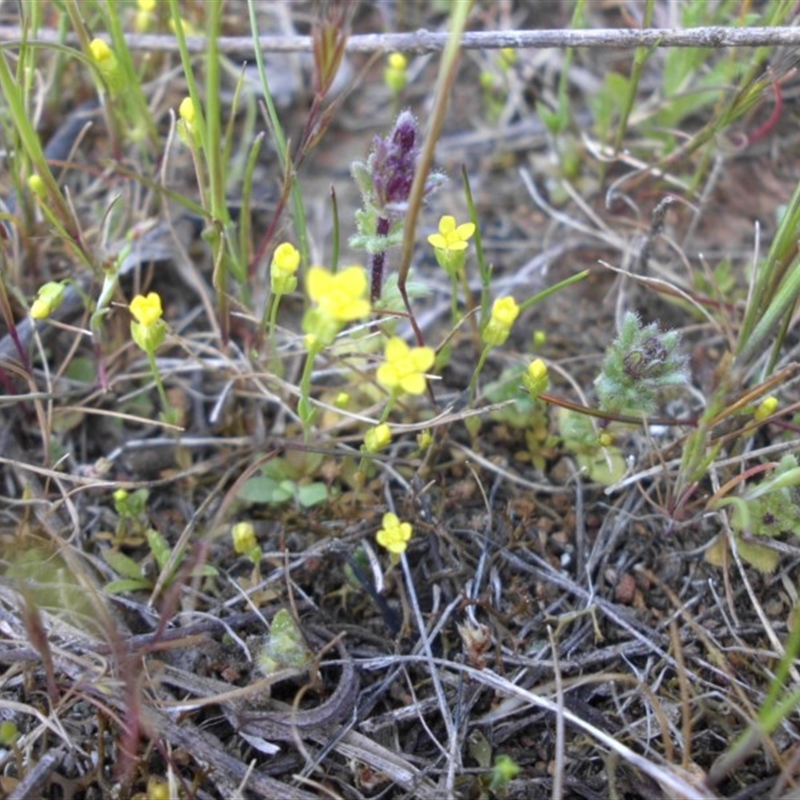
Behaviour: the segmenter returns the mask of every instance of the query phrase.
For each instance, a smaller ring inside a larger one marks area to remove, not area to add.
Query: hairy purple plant
[[[387,249],[402,240],[402,226],[407,208],[407,202],[415,176],[419,154],[419,128],[414,115],[408,110],[404,110],[399,115],[390,133],[386,137],[375,136],[371,153],[366,162],[355,162],[352,167],[353,174],[361,189],[365,208],[355,214],[359,233],[351,241],[352,245],[364,247],[371,255],[371,300],[374,304],[381,296]],[[426,184],[426,195],[444,182],[442,173],[432,173]]]

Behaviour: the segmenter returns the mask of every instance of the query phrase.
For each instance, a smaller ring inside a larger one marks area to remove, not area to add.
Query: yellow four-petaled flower
[[[394,555],[401,555],[406,549],[408,541],[411,539],[413,531],[411,524],[407,522],[401,522],[395,513],[387,512],[382,519],[382,528],[377,532],[376,537],[378,543]]]
[[[454,217],[446,215],[441,217],[439,224],[438,233],[429,235],[428,241],[436,250],[455,251],[461,251],[466,250],[469,240],[475,232],[475,224],[470,222],[457,225]]]
[[[435,360],[435,351],[429,347],[418,347],[410,348],[400,337],[393,337],[387,342],[385,350],[385,362],[378,367],[376,377],[379,383],[394,393],[404,392],[414,395],[420,395],[425,391],[426,383],[425,372],[432,367]]]
[[[468,241],[473,235],[475,231],[475,225],[471,222],[457,225],[454,217],[447,215],[440,218],[438,233],[432,234],[428,237],[428,242],[433,246],[437,263],[454,279],[459,275],[465,264]]]

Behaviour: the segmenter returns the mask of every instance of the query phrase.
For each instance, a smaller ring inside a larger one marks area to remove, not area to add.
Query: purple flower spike
[[[416,120],[410,111],[404,110],[398,117],[393,129],[387,137],[375,137],[373,157],[370,161],[376,206],[384,212],[394,211],[396,215],[408,198],[414,178],[419,149],[417,144],[418,136],[418,129]]]

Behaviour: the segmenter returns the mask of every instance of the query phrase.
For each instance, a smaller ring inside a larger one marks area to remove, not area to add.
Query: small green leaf
[[[97,381],[96,364],[96,359],[85,357],[76,357],[70,363],[65,373],[66,377],[73,381],[86,384],[93,384]]]
[[[156,530],[152,528],[148,528],[146,535],[151,551],[160,569],[163,569],[170,557],[171,553],[171,549],[168,543],[162,535]]]
[[[260,667],[267,674],[272,674],[283,669],[304,667],[311,659],[311,655],[301,631],[290,614],[286,609],[281,609],[275,615],[270,627],[270,632],[259,660]]]
[[[135,580],[143,580],[144,576],[140,565],[130,557],[119,551],[113,550],[103,550],[102,555],[105,562],[117,573],[122,576]]]
[[[326,484],[319,482],[315,482],[310,484],[299,487],[297,493],[297,500],[300,505],[305,508],[309,508],[322,503],[328,498],[328,490]]]
[[[105,587],[105,591],[110,594],[120,594],[125,592],[147,590],[152,588],[152,583],[144,579],[139,580],[126,578],[110,582]]]

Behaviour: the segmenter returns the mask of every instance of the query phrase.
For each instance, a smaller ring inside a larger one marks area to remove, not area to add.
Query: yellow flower
[[[490,319],[482,333],[482,339],[485,344],[492,347],[502,345],[508,338],[512,326],[519,314],[520,310],[513,297],[507,296],[496,300],[493,305]]]
[[[89,47],[90,54],[100,73],[112,93],[118,92],[124,88],[125,80],[122,70],[114,53],[105,41],[96,37],[90,42]]]
[[[516,49],[509,47],[505,47],[500,49],[498,58],[501,68],[508,69],[514,65],[517,61],[518,57]]]
[[[457,225],[454,217],[445,215],[440,219],[438,233],[429,235],[428,241],[434,248],[434,253],[438,263],[451,277],[456,277],[463,268],[466,258],[466,252],[468,241],[473,235],[475,231],[475,225],[471,222]]]
[[[147,31],[150,26],[156,6],[156,0],[137,0],[137,10],[134,23],[134,29],[139,33],[143,33]]]
[[[756,422],[761,422],[774,414],[779,408],[779,400],[773,396],[768,396],[760,403],[754,413],[754,418]]]
[[[246,554],[250,553],[256,549],[258,545],[253,524],[245,521],[234,524],[231,531],[234,549],[237,554]]]
[[[313,267],[308,271],[307,286],[309,297],[325,315],[338,322],[349,322],[365,317],[370,313],[370,304],[366,296],[368,282],[364,270],[356,265],[334,274],[321,267]]]
[[[151,292],[146,296],[138,295],[131,301],[129,308],[134,319],[131,323],[131,334],[134,341],[141,349],[150,354],[154,353],[157,348],[163,343],[166,335],[166,325],[162,319],[162,305],[160,296],[156,292]]]
[[[116,59],[113,52],[105,41],[95,38],[90,42],[89,49],[93,59],[99,65],[103,63],[108,63]]]
[[[598,443],[603,447],[611,447],[614,442],[613,436],[607,432],[602,432],[598,437]]]
[[[395,555],[399,555],[405,551],[408,542],[411,538],[413,531],[411,524],[407,522],[400,522],[399,518],[393,513],[389,512],[384,515],[382,521],[383,528],[376,534],[377,542],[391,553]]]
[[[45,199],[47,193],[47,189],[44,181],[39,174],[35,174],[30,175],[27,182],[30,190],[40,199]]]
[[[385,448],[391,443],[391,430],[389,424],[383,423],[366,430],[364,441],[364,450],[368,453],[376,453]]]
[[[177,128],[180,139],[188,147],[198,143],[199,137],[199,131],[197,125],[197,108],[191,97],[187,96],[181,102],[178,110],[180,119],[178,121]]]
[[[300,253],[291,243],[285,242],[277,247],[274,253],[270,270],[270,278],[272,293],[281,295],[293,292],[298,284],[295,275],[300,265]]]
[[[417,434],[417,442],[420,450],[424,451],[428,449],[433,443],[434,439],[430,429],[426,429]]]
[[[30,314],[32,318],[41,320],[49,317],[58,307],[62,302],[65,290],[64,285],[60,282],[46,282],[39,290],[36,299],[31,307]]]
[[[150,292],[146,297],[142,295],[137,295],[131,302],[129,306],[131,313],[138,323],[147,326],[155,324],[163,316],[161,297],[155,292]]]
[[[307,274],[307,289],[310,299],[316,304],[306,312],[302,324],[307,348],[318,352],[326,346],[332,343],[345,323],[367,316],[370,311],[370,302],[366,299],[367,277],[363,270],[357,266],[349,267],[335,274],[319,266],[310,268]]]
[[[179,109],[179,114],[186,124],[188,128],[194,124],[196,117],[196,109],[193,101],[191,97],[185,97],[181,102]]]
[[[536,359],[529,364],[526,372],[522,377],[523,384],[528,390],[534,399],[547,389],[549,384],[549,380],[548,369],[545,363],[540,359]]]
[[[378,382],[393,392],[397,393],[404,392],[414,395],[420,395],[425,391],[426,383],[425,372],[433,365],[435,358],[434,350],[429,347],[420,347],[410,348],[400,337],[393,337],[387,343],[385,350],[385,362],[379,366],[376,375]]]
[[[428,236],[428,241],[435,249],[450,251],[461,251],[466,250],[468,241],[473,235],[475,231],[475,226],[471,221],[457,226],[454,216],[445,215],[440,218],[438,233]]]
[[[384,81],[386,85],[393,93],[398,94],[406,87],[408,78],[407,73],[407,59],[402,53],[394,52],[389,54],[387,61],[387,65],[384,74]]]
[[[181,17],[179,20],[181,30],[185,36],[196,36],[197,32],[192,23],[185,18]],[[170,18],[168,22],[168,26],[173,35],[176,31],[174,19]]]

